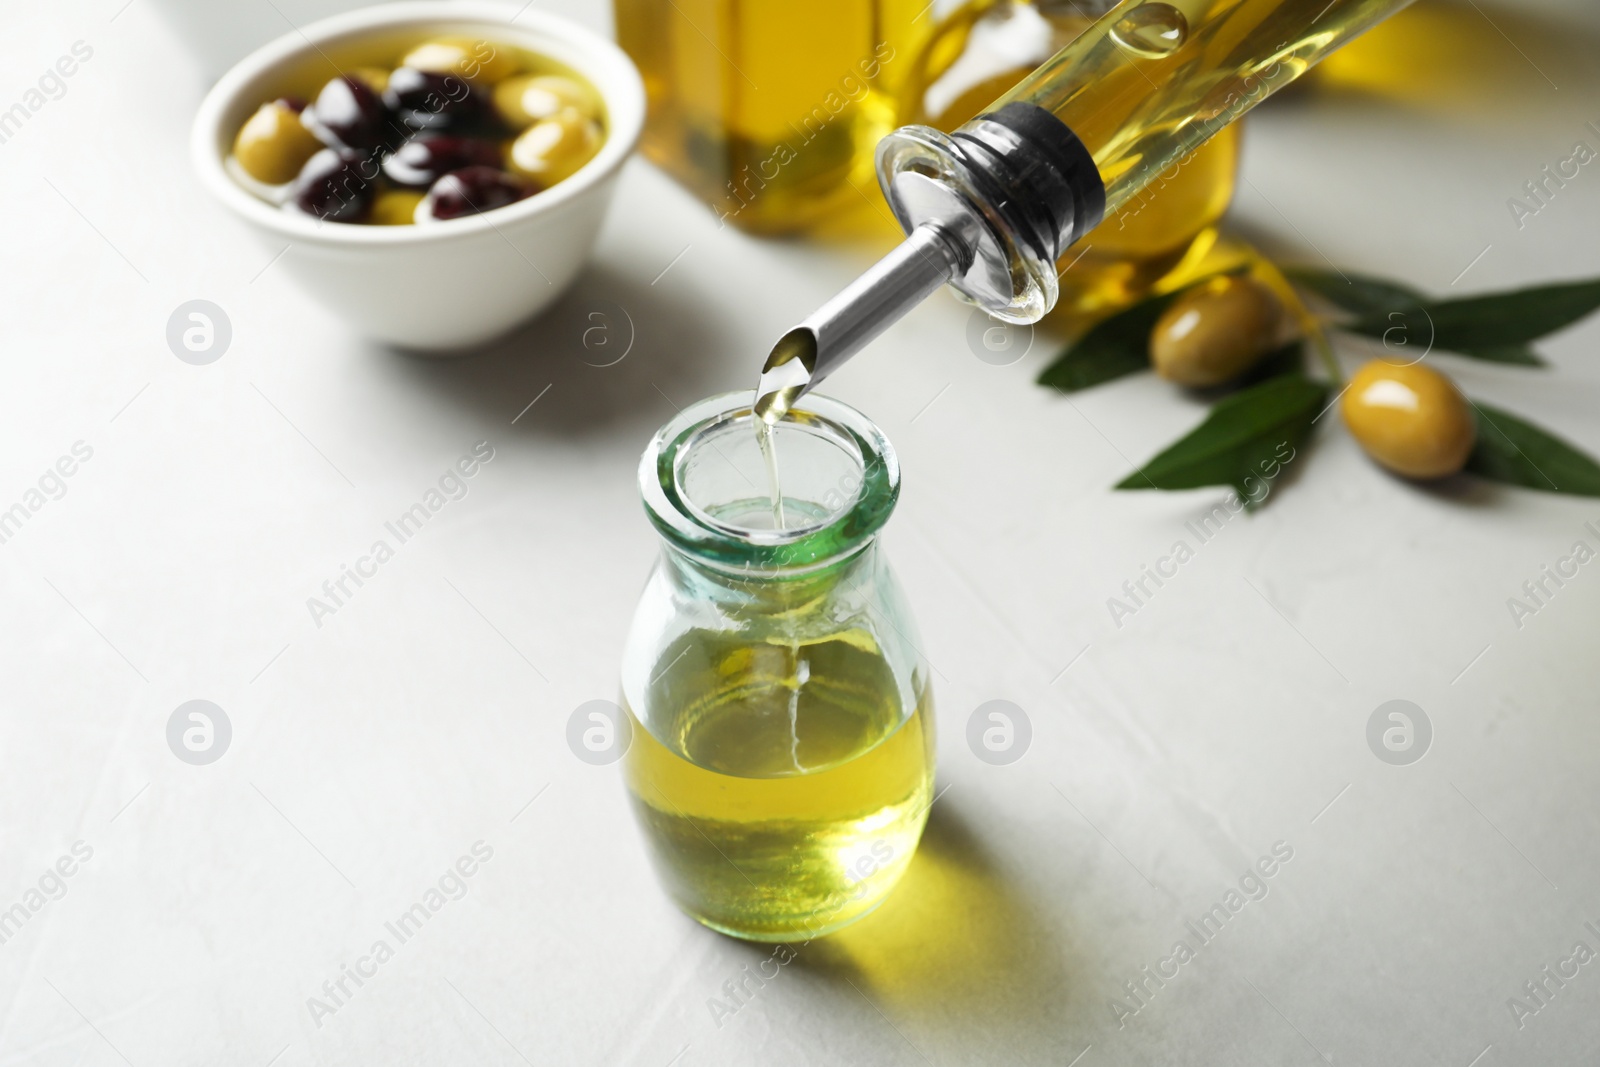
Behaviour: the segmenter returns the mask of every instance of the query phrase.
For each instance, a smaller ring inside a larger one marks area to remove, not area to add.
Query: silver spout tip
[[[765,363],[758,383],[754,414],[768,425],[774,425],[786,415],[795,401],[809,389],[816,363],[818,348],[817,336],[814,330],[806,325],[792,329],[778,340]]]
[[[972,249],[955,230],[934,219],[920,225],[903,242],[799,325],[780,338],[765,363],[757,392],[755,414],[770,425],[781,419],[795,401],[929,295],[966,268],[972,259]]]

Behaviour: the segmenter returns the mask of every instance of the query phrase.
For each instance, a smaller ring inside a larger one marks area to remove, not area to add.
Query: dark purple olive
[[[402,145],[383,162],[384,174],[397,185],[426,189],[447,173],[473,166],[500,167],[504,155],[498,143],[482,139],[464,137],[449,133],[424,131]]]
[[[290,202],[301,211],[326,221],[346,223],[362,221],[370,211],[376,194],[379,164],[372,154],[358,150],[327,148],[318,152],[307,161],[295,180]]]
[[[470,166],[441,177],[432,187],[421,205],[419,216],[445,220],[481,213],[516,202],[537,192],[537,187],[525,180],[489,166]]]
[[[414,129],[442,129],[481,124],[492,117],[492,110],[486,97],[474,90],[470,83],[458,75],[423,71],[408,67],[400,67],[391,72],[383,101],[395,111],[401,122]]]
[[[303,113],[308,105],[306,101],[298,97],[279,97],[277,103],[297,114]]]
[[[354,77],[342,76],[328,81],[304,114],[303,121],[320,140],[332,147],[370,149],[395,140],[389,115],[381,98],[365,83]]]

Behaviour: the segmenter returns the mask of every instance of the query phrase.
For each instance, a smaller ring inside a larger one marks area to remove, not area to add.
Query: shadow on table
[[[512,427],[513,434],[577,437],[628,430],[647,437],[673,411],[709,394],[751,385],[760,360],[738,347],[715,306],[704,300],[687,300],[595,263],[591,264],[568,291],[533,321],[475,351],[444,358],[385,348],[398,376],[446,401]]]
[[[1073,956],[1031,906],[999,875],[979,838],[948,802],[933,808],[921,845],[902,883],[876,912],[851,927],[799,949],[793,966],[836,983],[851,997],[846,981],[888,1017],[916,1028],[911,1033],[955,1029],[967,1033],[992,1031],[996,1038],[1014,1027],[1066,1029],[1069,1017],[1083,1017],[1082,1005],[1071,1005],[1077,984],[1067,965]]]

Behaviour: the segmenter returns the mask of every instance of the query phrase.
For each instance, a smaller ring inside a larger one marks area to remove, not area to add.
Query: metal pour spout
[[[972,121],[950,136],[926,127],[903,127],[881,141],[876,159],[881,186],[908,238],[777,342],[762,369],[754,412],[767,426],[777,423],[798,399],[944,284],[952,284],[965,299],[1008,322],[1034,322],[1056,301],[1055,261],[1066,247],[1101,221],[1106,192],[1088,150],[1060,120],[1040,107],[1012,103]]]
[[[952,135],[922,126],[901,127],[879,142],[876,161],[880,185],[908,240],[779,342],[765,365],[756,407],[770,427],[794,401],[943,283],[999,320],[1020,324],[1038,321],[1058,297],[1056,264],[1067,247],[1090,232],[1111,209],[1125,205],[1157,179],[1183,165],[1208,139],[1349,40],[1407,6],[1412,0],[1259,0],[1174,4],[1121,0],[1049,60]],[[1108,112],[1134,105],[1117,129],[1107,129]],[[1093,151],[1073,130],[1074,123],[1093,137]]]
[[[777,342],[764,365],[758,387],[755,414],[770,425],[782,418],[792,403],[938,289],[967,270],[975,250],[952,226],[935,219],[917,225],[903,242]]]

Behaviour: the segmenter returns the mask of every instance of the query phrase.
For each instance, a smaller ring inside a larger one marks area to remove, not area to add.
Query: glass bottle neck
[[[877,539],[868,538],[848,553],[811,566],[793,568],[739,567],[699,556],[668,543],[662,544],[661,571],[674,588],[689,597],[717,606],[724,614],[736,609],[739,615],[777,615],[800,610],[842,589],[869,585],[878,557]]]
[[[810,395],[804,406],[777,423],[764,443],[759,442],[750,392],[712,397],[688,408],[658,432],[640,460],[640,489],[649,517],[662,537],[672,568],[734,596],[742,586],[771,585],[802,589],[866,551],[894,508],[899,488],[897,459],[882,432],[858,412],[831,399]],[[771,495],[780,480],[781,511]]]

